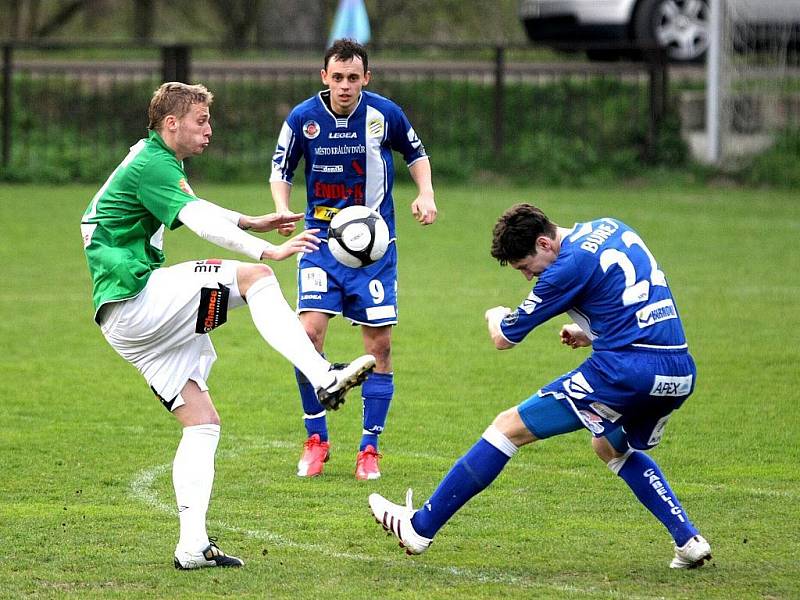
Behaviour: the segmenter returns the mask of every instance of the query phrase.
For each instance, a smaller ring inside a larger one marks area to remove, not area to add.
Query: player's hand
[[[575,323],[563,325],[560,332],[560,339],[562,344],[567,345],[574,349],[591,346],[591,341],[585,332]]]
[[[296,229],[296,225],[295,223],[299,220],[292,218],[299,213],[294,213],[288,212],[282,212],[276,213],[280,215],[284,215],[288,218],[275,228],[278,234],[284,237],[291,237],[295,233]]]
[[[411,206],[412,215],[414,216],[415,220],[424,225],[429,225],[435,222],[437,215],[437,210],[433,195],[432,193],[424,193],[417,196]]]
[[[279,212],[253,217],[249,216],[243,216],[240,220],[239,225],[242,229],[249,230],[256,232],[267,232],[277,230],[281,235],[288,236],[294,231],[296,227],[295,223],[303,218],[303,213]]]
[[[320,229],[307,229],[282,244],[274,246],[262,254],[262,260],[268,259],[273,260],[281,260],[300,253],[311,253],[319,249],[320,240],[315,234],[319,233]]]

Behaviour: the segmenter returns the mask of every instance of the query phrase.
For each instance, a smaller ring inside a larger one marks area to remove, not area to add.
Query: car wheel
[[[670,60],[681,62],[695,62],[703,59],[707,50],[709,41],[710,9],[708,0],[642,0],[637,10],[634,20],[634,34],[636,41],[645,44],[657,44],[666,49]]]

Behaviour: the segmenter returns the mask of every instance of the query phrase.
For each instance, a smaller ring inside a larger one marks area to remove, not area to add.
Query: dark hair
[[[345,61],[352,60],[357,57],[361,59],[364,69],[365,74],[368,69],[368,56],[365,47],[352,39],[345,38],[336,40],[325,53],[323,68],[327,70],[329,61],[334,58],[340,61]]]
[[[557,228],[539,208],[529,204],[521,203],[513,206],[505,211],[498,220],[494,228],[491,255],[504,266],[510,262],[521,260],[527,256],[536,254],[536,239],[543,235],[554,240],[556,236]]]
[[[147,130],[158,130],[162,127],[163,121],[168,115],[172,115],[179,119],[190,111],[193,104],[204,104],[210,106],[213,100],[213,94],[200,84],[190,85],[178,82],[168,82],[161,85],[153,94],[148,111],[149,122]]]

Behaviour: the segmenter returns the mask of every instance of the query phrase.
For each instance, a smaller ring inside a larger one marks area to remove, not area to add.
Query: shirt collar
[[[175,151],[169,147],[160,135],[156,130],[151,130],[149,133],[148,139],[152,141],[167,151],[175,157]]]

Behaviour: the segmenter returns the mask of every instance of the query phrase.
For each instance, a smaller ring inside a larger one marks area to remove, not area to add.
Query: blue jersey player
[[[457,461],[421,509],[414,511],[409,489],[404,507],[373,493],[369,499],[372,512],[385,529],[395,534],[410,555],[426,551],[436,533],[462,505],[489,485],[522,445],[584,428],[592,432],[592,447],[613,473],[621,477],[644,506],[667,528],[675,543],[671,568],[694,568],[711,558],[710,546],[693,525],[656,463],[644,452],[659,444],[671,413],[680,407],[694,389],[696,369],[687,344],[677,309],[663,272],[639,235],[622,222],[609,218],[577,224],[571,229],[556,226],[535,206],[521,203],[504,212],[495,227],[491,254],[503,265],[509,264],[530,280],[538,278],[534,288],[515,310],[499,306],[486,311],[489,333],[497,349],[512,348],[537,326],[564,312],[575,322],[561,327],[561,342],[573,348],[592,346],[593,352],[580,366],[547,385],[519,405],[499,414],[474,446]]]
[[[289,214],[290,187],[299,161],[304,158],[307,201],[305,225],[319,230],[323,243],[330,220],[340,209],[360,203],[378,211],[387,222],[392,242],[384,258],[369,267],[354,270],[335,261],[324,242],[319,251],[304,255],[298,262],[298,307],[301,323],[321,353],[330,319],[339,313],[361,328],[365,347],[376,359],[376,370],[363,385],[363,431],[356,463],[355,478],[363,480],[380,478],[378,436],[383,431],[394,389],[391,355],[391,327],[397,323],[397,253],[394,242],[395,222],[392,192],[394,173],[392,151],[400,152],[419,191],[410,208],[417,221],[425,226],[434,222],[437,215],[428,156],[403,111],[391,100],[364,90],[370,79],[366,49],[351,40],[337,40],[326,52],[320,78],[328,88],[296,106],[283,124],[273,159],[270,187],[277,212]],[[321,474],[330,452],[325,411],[305,377],[296,370],[307,436],[297,474],[309,478]],[[289,223],[278,231],[289,236],[295,227]]]

